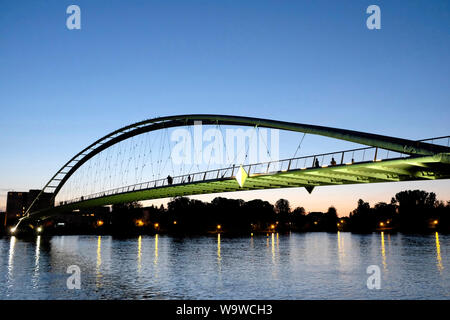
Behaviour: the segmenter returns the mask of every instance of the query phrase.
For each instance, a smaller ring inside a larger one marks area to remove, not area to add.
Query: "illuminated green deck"
[[[253,190],[305,187],[309,189],[317,186],[389,182],[446,179],[450,178],[450,153],[441,153],[433,156],[426,156],[377,161],[372,161],[315,168],[299,169],[263,174],[250,174],[242,188],[233,177],[221,178],[181,184],[177,184],[115,194],[77,202],[33,213],[33,218],[45,219],[55,214],[86,208],[122,203],[182,196]]]

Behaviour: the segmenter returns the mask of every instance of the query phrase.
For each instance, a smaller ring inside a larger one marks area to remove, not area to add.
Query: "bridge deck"
[[[450,153],[441,153],[433,156],[410,157],[385,160],[379,160],[329,166],[324,166],[317,168],[299,168],[266,173],[251,173],[241,188],[232,172],[228,177],[223,177],[217,172],[217,178],[207,179],[205,174],[203,180],[192,180],[192,182],[175,183],[170,185],[155,186],[137,190],[129,187],[122,188],[122,192],[110,194],[98,194],[88,199],[78,199],[77,201],[31,214],[33,218],[43,219],[58,213],[66,212],[85,208],[137,201],[166,198],[170,197],[252,190],[304,187],[310,188],[318,186],[404,181],[446,179],[450,178]]]

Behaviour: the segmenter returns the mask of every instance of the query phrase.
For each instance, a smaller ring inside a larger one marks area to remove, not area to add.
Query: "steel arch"
[[[141,134],[166,128],[194,125],[199,120],[205,125],[219,124],[224,125],[252,126],[298,132],[324,136],[336,139],[348,141],[364,145],[381,148],[410,155],[433,155],[439,153],[450,153],[450,148],[442,146],[421,142],[352,130],[305,124],[259,118],[228,115],[202,114],[187,114],[153,118],[139,122],[123,127],[108,134],[101,138],[82,150],[73,157],[57,171],[55,175],[49,180],[40,193],[25,212],[28,216],[33,206],[40,196],[46,189],[50,188],[54,189],[53,194],[53,200],[69,178],[85,163],[90,159],[104,150],[120,142]],[[51,184],[56,182],[56,186]]]

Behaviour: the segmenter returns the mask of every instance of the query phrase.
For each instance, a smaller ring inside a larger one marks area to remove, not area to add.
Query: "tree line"
[[[247,233],[287,232],[291,231],[298,232],[322,231],[326,232],[347,231],[359,233],[366,233],[379,230],[409,232],[428,232],[429,230],[450,231],[450,202],[437,201],[435,194],[419,190],[407,190],[398,193],[391,199],[390,203],[380,202],[371,207],[369,203],[361,199],[357,203],[357,207],[346,217],[338,217],[336,209],[332,206],[325,212],[311,212],[307,213],[303,207],[292,208],[288,200],[280,199],[274,204],[259,199],[248,201],[218,197],[214,198],[210,203],[184,197],[175,197],[168,202],[167,206],[152,206],[144,208],[137,202],[112,206],[110,226],[112,232],[128,232],[132,230],[139,232],[160,232],[188,234],[202,234],[208,232]]]

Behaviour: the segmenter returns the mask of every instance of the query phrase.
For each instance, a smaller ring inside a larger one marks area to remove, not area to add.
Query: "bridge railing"
[[[409,154],[400,153],[374,147],[365,147],[355,149],[305,156],[288,159],[278,160],[253,164],[241,165],[248,175],[265,174],[273,174],[273,173],[324,167],[348,165],[369,162],[373,162],[411,157]],[[205,181],[210,181],[235,177],[240,167],[239,164],[225,168],[217,169],[200,172],[186,174],[172,177],[172,182],[165,178],[112,189],[104,191],[58,203],[64,205],[102,197],[135,191],[146,190],[151,188],[155,188],[180,185]],[[439,137],[421,140],[419,141],[447,146],[450,146],[450,136]]]
[[[440,136],[442,137],[438,137],[421,140],[419,141],[424,142],[439,145],[443,146],[450,147],[450,136]]]

